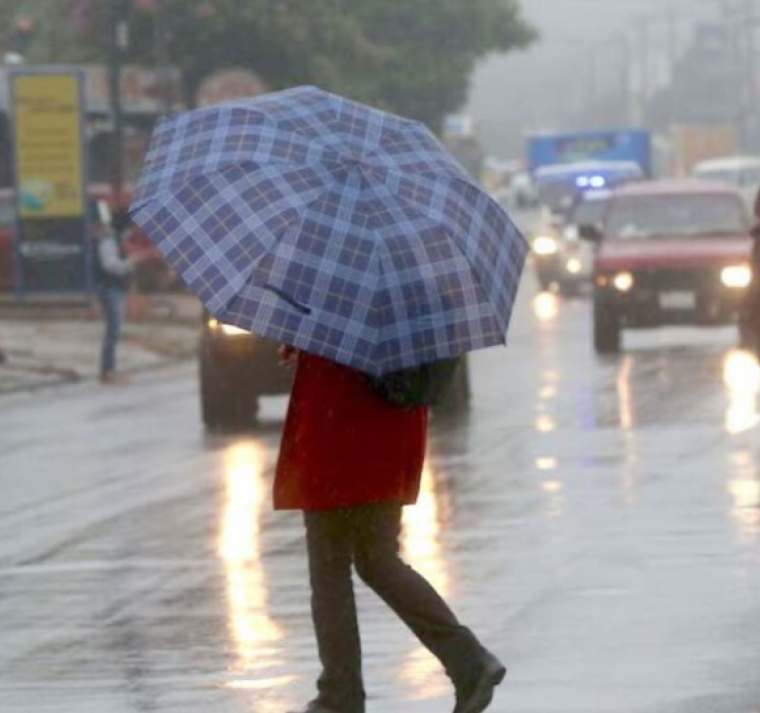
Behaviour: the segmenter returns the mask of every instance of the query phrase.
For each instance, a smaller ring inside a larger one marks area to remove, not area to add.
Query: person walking
[[[302,713],[364,713],[366,697],[362,674],[360,640],[351,574],[352,567],[439,660],[455,686],[456,697],[455,713],[480,713],[491,703],[494,688],[503,680],[507,670],[456,617],[432,586],[398,556],[402,508],[417,501],[425,452],[428,411],[426,405],[401,408],[386,401],[362,372],[290,347],[281,348],[281,359],[295,368],[295,379],[274,482],[274,505],[277,510],[304,510],[312,601],[312,614],[322,672],[317,683],[318,695]]]
[[[357,618],[351,579],[352,567],[440,660],[455,687],[457,713],[482,713],[507,670],[456,617],[430,584],[399,558],[402,507],[417,500],[425,451],[428,398],[397,399],[399,375],[412,370],[408,393],[427,393],[420,375],[439,370],[439,365],[476,350],[505,344],[529,245],[509,216],[480,188],[424,125],[313,87],[294,88],[170,117],[155,131],[129,213],[214,318],[284,345],[283,359],[298,362],[273,490],[276,509],[304,511],[315,631],[322,668],[316,697],[305,713],[364,713],[365,699]]]
[[[95,277],[98,300],[101,306],[105,324],[105,328],[100,357],[100,381],[104,384],[114,384],[123,381],[123,377],[116,370],[116,351],[121,335],[124,307],[130,279],[135,267],[135,261],[126,255],[123,247],[121,230],[117,224],[116,229],[98,234],[95,255]]]

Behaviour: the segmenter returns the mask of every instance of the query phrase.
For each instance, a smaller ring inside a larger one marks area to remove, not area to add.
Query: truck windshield
[[[605,235],[610,239],[621,239],[721,235],[748,233],[749,228],[748,219],[742,203],[738,197],[720,195],[694,194],[688,195],[641,196],[620,198],[613,201],[607,216]]]
[[[547,182],[538,186],[538,197],[540,204],[546,207],[554,213],[565,213],[572,204],[579,190],[576,186],[574,182],[569,181],[567,182]]]

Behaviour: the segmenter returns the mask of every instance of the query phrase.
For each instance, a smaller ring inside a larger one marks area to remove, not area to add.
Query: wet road
[[[408,556],[450,600],[457,611],[509,665],[511,672],[492,709],[496,713],[757,713],[760,709],[760,456],[757,367],[733,349],[733,330],[670,330],[632,335],[621,357],[597,358],[591,351],[589,303],[536,296],[527,282],[508,349],[477,354],[470,364],[475,396],[468,418],[434,424],[421,503],[406,513],[405,548]],[[199,426],[194,368],[188,365],[144,377],[127,387],[110,390],[81,386],[0,401],[0,713],[174,711],[278,713],[309,699],[317,670],[310,626],[301,523],[297,515],[271,512],[269,492],[285,401],[266,401],[262,431],[243,437],[206,437]],[[364,586],[358,584],[370,713],[447,712],[453,706],[448,684],[435,663]]]

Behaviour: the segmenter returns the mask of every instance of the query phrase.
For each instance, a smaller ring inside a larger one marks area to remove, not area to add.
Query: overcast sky
[[[584,101],[592,91],[600,92],[616,83],[620,87],[626,55],[633,83],[640,72],[643,35],[648,41],[652,86],[667,80],[667,61],[671,48],[670,36],[676,36],[676,51],[683,51],[690,40],[695,23],[717,18],[718,0],[570,0],[522,0],[523,12],[540,32],[542,38],[528,51],[488,59],[481,65],[473,79],[469,111],[475,116],[479,133],[490,153],[506,158],[519,153],[523,133],[540,129],[562,128],[572,106]],[[672,4],[674,20],[671,24],[669,8]]]

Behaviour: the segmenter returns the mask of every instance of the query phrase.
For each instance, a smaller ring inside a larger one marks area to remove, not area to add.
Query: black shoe
[[[308,704],[306,708],[301,711],[292,711],[288,713],[364,713],[363,709],[347,710],[333,708],[328,705],[317,700],[314,700]]]
[[[490,653],[484,652],[481,662],[481,667],[477,676],[469,682],[456,685],[456,706],[453,713],[481,713],[492,703],[494,688],[502,682],[506,674],[506,669],[503,664]]]

